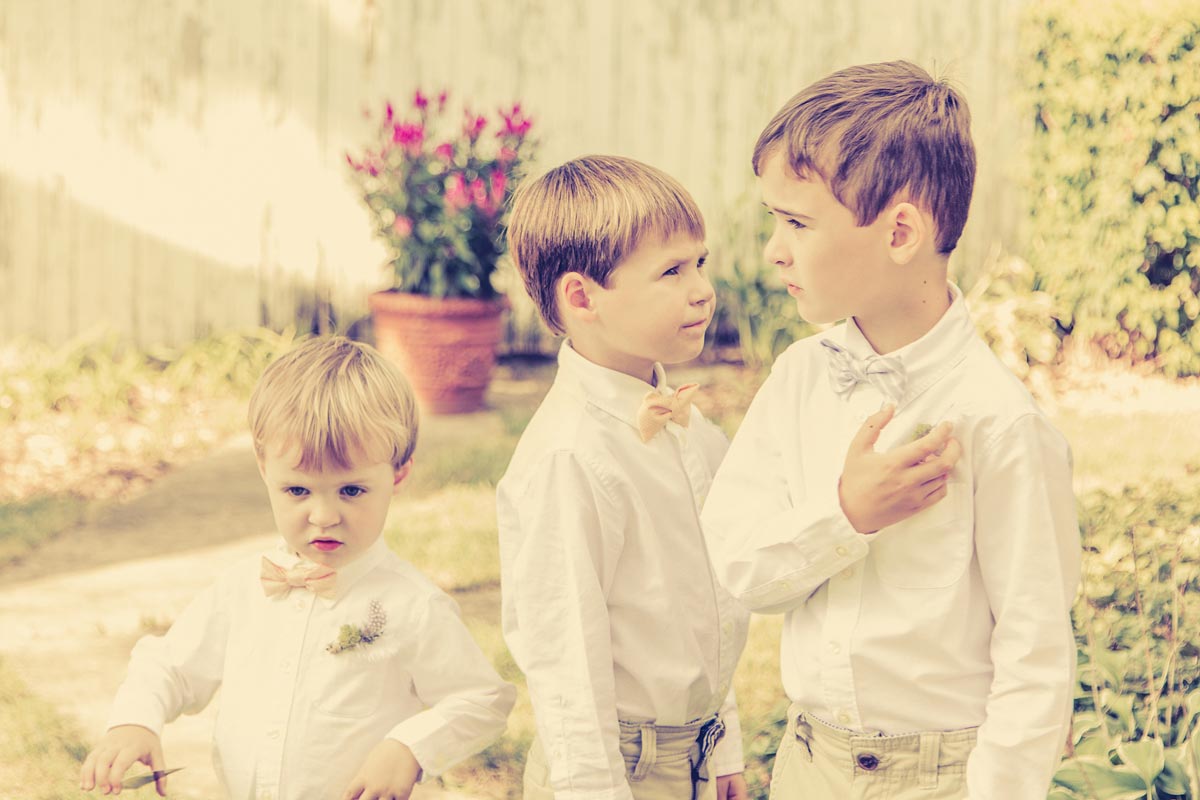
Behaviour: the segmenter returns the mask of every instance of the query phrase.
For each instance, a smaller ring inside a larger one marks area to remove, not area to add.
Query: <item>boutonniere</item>
[[[387,620],[387,615],[381,603],[377,599],[369,602],[367,620],[361,625],[345,624],[341,626],[337,638],[326,646],[327,653],[335,654],[356,649],[363,652],[383,635]]]

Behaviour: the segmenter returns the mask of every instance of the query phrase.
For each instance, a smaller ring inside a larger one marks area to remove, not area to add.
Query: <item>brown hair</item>
[[[410,386],[398,368],[368,345],[340,337],[312,338],[267,366],[250,399],[248,417],[255,450],[261,458],[268,448],[282,450],[297,446],[300,452],[299,469],[324,469],[329,462],[344,470],[351,467],[355,458],[364,456],[390,462],[396,470],[408,462],[416,445],[418,414]]]
[[[786,161],[799,178],[818,174],[838,201],[855,213],[859,225],[869,224],[900,195],[934,216],[937,252],[947,255],[954,249],[965,225],[973,189],[976,161],[970,130],[970,115],[964,98],[943,80],[935,80],[921,68],[904,60],[848,67],[815,82],[788,101],[761,132],[753,153],[754,174],[760,174],[765,158],[782,143]]]
[[[579,272],[605,287],[614,269],[647,237],[653,234],[665,239],[682,230],[702,240],[705,235],[704,220],[693,198],[674,178],[655,168],[632,159],[614,156],[586,156],[569,161],[522,185],[515,198],[507,233],[509,248],[529,294],[547,325],[558,334],[564,332],[554,299],[558,279],[568,272]]]

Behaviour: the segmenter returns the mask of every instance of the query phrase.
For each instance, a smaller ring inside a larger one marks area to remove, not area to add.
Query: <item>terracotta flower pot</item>
[[[369,295],[368,304],[372,314],[376,344],[380,352],[398,364],[412,385],[421,409],[431,414],[451,414],[477,411],[484,408],[484,396],[495,366],[497,346],[502,334],[501,316],[509,304],[505,297],[488,300],[468,298],[434,298],[394,291],[384,291]]]

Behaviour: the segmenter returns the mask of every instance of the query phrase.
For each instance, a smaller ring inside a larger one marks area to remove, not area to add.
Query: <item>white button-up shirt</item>
[[[516,696],[514,687],[500,680],[461,622],[455,602],[379,541],[360,557],[338,571],[338,595],[332,599],[319,598],[301,587],[273,600],[266,597],[259,580],[260,556],[233,566],[189,604],[164,637],[143,637],[134,648],[127,677],[116,695],[108,725],[139,724],[157,733],[178,714],[202,709],[220,687],[222,695],[214,733],[214,764],[231,798],[311,799],[340,797],[370,751],[387,736],[410,747],[427,780],[490,743],[501,733]],[[382,636],[369,644],[335,654],[326,651],[344,625],[365,626],[371,601],[379,601],[387,616]],[[264,555],[286,569],[296,565],[298,558],[281,547]]]
[[[852,436],[885,400],[874,386],[861,382],[843,396],[833,392],[823,338],[829,338],[861,359],[875,353],[853,321],[796,343],[782,355],[752,403],[710,492],[703,518],[718,575],[735,596],[757,612],[786,612],[781,652],[783,685],[789,697],[817,717],[847,729],[893,733],[978,727],[978,744],[968,762],[967,779],[971,800],[1043,800],[1067,736],[1076,653],[1069,613],[1079,580],[1080,548],[1068,444],[1038,409],[1028,392],[999,362],[975,332],[959,290],[951,286],[953,304],[936,326],[919,340],[895,352],[907,369],[907,389],[876,447],[880,452],[910,441],[919,425],[951,421],[964,453],[952,473],[947,498],[914,516],[871,535],[858,535],[841,512],[836,488]]]
[[[732,692],[732,676],[745,641],[748,613],[719,586],[710,567],[699,519],[700,506],[727,445],[724,435],[694,408],[688,428],[671,422],[648,442],[641,442],[635,423],[636,412],[651,385],[587,361],[566,343],[560,350],[557,378],[523,435],[498,490],[498,519],[501,550],[503,629],[512,654],[524,672],[557,798],[632,798],[619,749],[618,720],[677,726],[721,713],[728,730],[713,755],[710,773],[715,776],[742,771],[741,735]],[[668,392],[662,367],[655,367],[656,385]]]

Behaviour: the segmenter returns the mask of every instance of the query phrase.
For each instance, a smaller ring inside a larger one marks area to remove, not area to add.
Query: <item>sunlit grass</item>
[[[27,800],[74,800],[91,796],[78,790],[79,768],[87,749],[78,731],[47,703],[31,693],[25,684],[4,661],[0,659],[0,754],[0,797]]]

